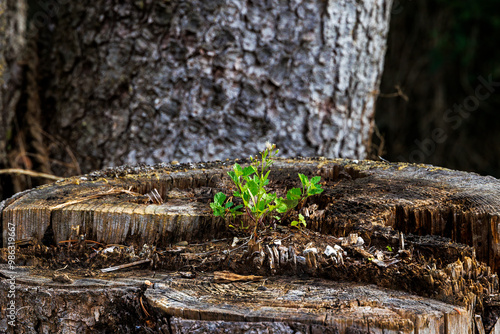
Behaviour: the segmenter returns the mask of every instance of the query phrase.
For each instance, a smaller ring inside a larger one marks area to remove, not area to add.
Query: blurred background
[[[469,2],[454,0],[420,1],[401,1],[395,0],[392,11],[385,66],[376,109],[376,132],[373,138],[372,159],[379,155],[390,161],[401,161],[425,163],[500,177],[500,47],[500,2],[492,0]]]

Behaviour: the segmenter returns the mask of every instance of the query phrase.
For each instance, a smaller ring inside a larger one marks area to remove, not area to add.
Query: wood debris
[[[141,260],[129,263],[111,267],[106,268],[99,270],[104,273],[106,272],[110,272],[114,271],[131,267],[139,265],[146,263],[150,263],[152,261],[148,259],[144,260]]]
[[[248,275],[241,275],[237,274],[227,271],[218,271],[214,272],[214,281],[217,283],[241,282],[250,281],[256,281],[260,280],[264,278],[264,276]]]

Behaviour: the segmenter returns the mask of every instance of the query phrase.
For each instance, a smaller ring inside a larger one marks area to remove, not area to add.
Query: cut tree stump
[[[235,161],[113,168],[63,180],[18,194],[0,204],[3,239],[2,262],[8,263],[9,230],[15,229],[17,271],[12,273],[6,265],[0,270],[1,284],[8,288],[8,278],[16,275],[18,306],[17,333],[32,333],[31,328],[102,332],[121,325],[120,332],[158,332],[173,333],[229,331],[242,334],[250,329],[275,333],[301,332],[306,333],[438,333],[470,333],[483,325],[486,333],[496,327],[500,309],[498,300],[500,181],[493,178],[426,165],[316,158],[312,159],[278,159],[272,167],[270,189],[283,196],[288,188],[301,186],[297,174],[320,175],[324,192],[309,199],[300,212],[306,217],[307,229],[300,231],[281,225],[261,233],[255,244],[244,231],[228,228],[241,223],[213,217],[208,204],[220,190],[231,196],[232,190],[227,172]],[[0,331],[13,330],[2,320]],[[50,305],[50,313],[38,305]],[[2,304],[9,301],[2,295]],[[238,160],[243,165],[250,161]],[[2,319],[7,311],[2,308]]]

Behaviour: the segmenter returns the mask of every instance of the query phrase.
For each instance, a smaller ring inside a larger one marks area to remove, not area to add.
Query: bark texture
[[[85,172],[108,165],[132,164],[143,162],[150,164],[165,161],[201,161],[248,155],[258,150],[266,140],[276,143],[284,155],[364,158],[371,134],[375,99],[382,71],[391,0],[331,1],[314,0],[296,1],[268,0],[242,2],[230,0],[206,1],[131,2],[118,4],[108,0],[71,2],[57,9],[58,19],[47,50],[42,50],[45,76],[44,83],[43,108],[48,132],[68,142]],[[53,152],[55,158],[64,160],[64,154]]]
[[[20,62],[20,59],[23,55],[25,42],[26,8],[26,2],[23,0],[6,0],[0,2],[0,168],[7,166],[8,162],[7,142],[10,140],[14,130],[13,121],[16,111],[17,104],[21,96],[21,87],[23,80],[23,75]],[[0,198],[2,197],[3,187],[2,180],[0,177]]]
[[[18,311],[16,315],[16,326],[10,326],[3,307],[0,322],[0,331],[7,334],[62,333],[149,333],[143,327],[145,322],[141,318],[139,301],[140,291],[140,285],[119,286],[110,281],[105,284],[94,282],[90,279],[82,279],[77,286],[54,282],[50,277],[30,276],[27,271],[22,272],[18,271],[16,275],[16,303]],[[3,291],[9,291],[8,281],[1,280],[0,287]]]

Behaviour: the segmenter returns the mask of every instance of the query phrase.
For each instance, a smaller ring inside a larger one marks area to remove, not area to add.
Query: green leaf
[[[302,184],[304,188],[308,187],[309,183],[309,180],[308,179],[304,174],[298,173],[298,175],[300,179]]]
[[[321,176],[315,176],[310,180],[311,182],[311,183],[315,185],[320,182],[321,178]]]
[[[226,195],[224,193],[220,192],[214,196],[214,202],[217,203],[221,207],[226,199]]]
[[[268,208],[270,212],[274,210],[276,206],[271,204],[274,202],[275,202],[277,196],[275,195],[277,194],[270,194],[264,193],[261,199],[261,202],[263,202],[265,206],[266,207]]]
[[[317,188],[313,188],[308,190],[308,196],[310,196],[322,193],[324,190],[325,189]]]
[[[301,195],[301,189],[299,188],[293,188],[289,190],[288,189],[287,195],[287,199],[292,200],[296,200],[300,199]]]
[[[236,176],[238,176],[238,177],[243,175],[243,170],[241,166],[239,164],[235,163],[233,167],[234,173],[235,171]]]
[[[265,201],[259,201],[257,204],[256,209],[261,212],[265,211],[267,207],[267,205]]]
[[[229,208],[235,204],[232,202],[228,202],[225,204],[225,208]]]
[[[306,227],[307,225],[305,221],[304,216],[301,214],[298,215],[299,219],[298,221],[293,221],[291,222],[291,226],[294,227],[294,226],[300,229],[302,227]]]
[[[225,216],[225,212],[224,208],[219,205],[216,203],[212,202],[211,204],[210,202],[210,207],[212,208],[214,216]]]
[[[276,199],[276,208],[275,210],[279,213],[286,213],[284,212],[288,211],[288,207],[286,203],[285,203],[283,198],[279,197],[281,198]]]
[[[255,180],[249,180],[247,183],[248,188],[251,194],[255,196],[257,195],[260,187],[259,186],[258,181],[254,179]]]
[[[276,194],[267,194],[266,199],[267,203],[270,203],[276,200],[277,196]]]
[[[243,176],[249,176],[253,174],[254,173],[256,173],[256,168],[253,166],[248,166],[243,169]]]
[[[275,210],[279,213],[285,213],[289,210],[286,209],[288,209],[286,205],[284,203],[283,205],[277,206]]]
[[[299,201],[297,200],[293,200],[285,199],[282,201],[286,204],[287,208],[287,211],[292,209],[297,206]]]
[[[248,190],[247,191],[243,193],[241,197],[245,203],[248,203],[250,201],[250,197],[251,195]]]
[[[234,211],[238,210],[244,206],[240,204],[241,205],[238,205],[231,209],[231,212],[236,212]]]
[[[235,184],[238,184],[239,182],[239,180],[234,171],[231,171],[227,172],[227,173]]]

